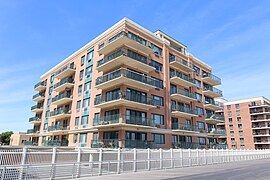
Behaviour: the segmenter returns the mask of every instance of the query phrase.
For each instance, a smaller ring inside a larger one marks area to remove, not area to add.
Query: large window
[[[86,83],[85,83],[84,87],[84,91],[90,90],[91,88],[91,81]]]
[[[198,137],[198,141],[199,145],[206,145],[206,138],[202,137]]]
[[[204,115],[204,111],[203,108],[199,107],[196,107],[197,113],[199,115]]]
[[[82,56],[81,59],[81,66],[83,66],[85,61],[85,56]]]
[[[163,134],[152,134],[152,140],[157,144],[165,144],[165,135]]]
[[[80,135],[80,142],[81,146],[86,146],[87,138],[87,134],[85,133],[81,134]]]
[[[90,103],[90,98],[86,98],[88,99],[84,99],[83,102],[83,108],[88,107],[89,107]]]
[[[196,98],[198,101],[202,101],[202,95],[198,93],[195,93]]]
[[[89,117],[88,115],[86,116],[82,116],[81,123],[81,125],[88,125],[88,121]]]
[[[154,77],[151,78],[155,80],[153,81],[155,86],[159,88],[163,88],[163,81]]]
[[[156,124],[164,125],[164,116],[163,115],[155,114],[150,115],[152,116],[153,123]]]
[[[177,86],[172,84],[170,84],[170,93],[173,94],[177,93]]]
[[[194,71],[196,74],[200,74],[200,68],[194,65],[193,66]]]
[[[81,100],[79,101],[77,101],[76,109],[79,110],[81,106]]]
[[[94,50],[88,50],[87,57],[87,61],[90,62],[93,58],[93,56]]]
[[[81,70],[79,75],[79,79],[82,80],[83,76],[84,70]]]
[[[162,70],[162,64],[159,63],[153,60],[151,60],[152,66],[155,67],[157,71],[161,72]]]
[[[199,88],[201,88],[201,81],[195,79],[195,86]]]
[[[162,56],[162,49],[152,43],[151,42],[151,47],[154,51],[154,53],[160,56]]]
[[[197,125],[198,129],[200,130],[204,130],[205,128],[205,124],[203,122],[199,122],[198,120]]]
[[[92,73],[92,64],[91,66],[87,67],[85,73],[85,74],[87,77],[91,77]]]
[[[82,85],[79,85],[78,90],[78,95],[80,96],[82,92]]]
[[[80,117],[76,117],[75,120],[75,126],[78,126],[79,125],[79,121]]]
[[[154,95],[152,95],[152,97],[154,105],[159,106],[164,106],[163,97],[158,96]]]

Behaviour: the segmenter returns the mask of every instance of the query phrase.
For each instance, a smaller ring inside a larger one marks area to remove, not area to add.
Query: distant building
[[[27,142],[29,142],[31,137],[30,135],[25,133],[26,132],[18,132],[13,134],[12,134],[10,138],[10,145],[13,146],[20,146],[27,145]]]

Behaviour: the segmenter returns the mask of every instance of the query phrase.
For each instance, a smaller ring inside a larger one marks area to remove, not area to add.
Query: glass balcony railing
[[[102,59],[97,62],[97,67],[98,67],[104,64],[117,58],[121,56],[126,56],[132,59],[140,62],[150,66],[153,66],[153,61],[145,56],[144,56],[133,51],[125,48],[121,48],[121,49],[114,52],[107,56],[106,56]]]
[[[220,83],[221,83],[221,79],[218,77],[212,74],[207,72],[203,72],[202,75],[203,78],[208,77],[215,81],[219,82]]]
[[[37,129],[28,129],[27,132],[27,134],[38,133],[39,133],[39,130]]]
[[[177,62],[183,65],[192,69],[193,67],[193,65],[185,60],[182,59],[173,55],[170,55],[169,60],[171,62]]]
[[[71,93],[65,93],[67,92],[63,93],[54,97],[53,99],[52,97],[52,102],[55,102],[62,99],[67,98],[72,98],[72,97]]]
[[[119,143],[118,139],[103,139],[99,140],[92,140],[91,145],[92,148],[117,148],[119,147]]]
[[[213,114],[206,114],[206,119],[213,119],[221,121],[225,121],[225,120],[224,116]]]
[[[187,124],[172,123],[172,129],[177,130],[179,130],[192,131],[197,132],[198,131],[198,127],[193,125]]]
[[[196,99],[195,94],[196,93],[192,93],[188,91],[186,91],[182,89],[175,89],[177,90],[172,91],[174,90],[171,90],[171,94],[178,94],[194,99]]]
[[[209,145],[208,143],[208,148],[213,149],[226,149],[229,147],[227,146],[229,145],[225,144],[211,143]]]
[[[31,110],[42,109],[43,109],[43,106],[41,105],[35,105],[31,107]]]
[[[223,104],[219,102],[209,99],[210,100],[205,100],[205,105],[212,105],[217,106],[221,108],[223,108]]]
[[[71,65],[67,65],[56,72],[55,75],[56,76],[64,72],[69,69],[74,70],[75,70],[75,68],[74,64],[69,64]]]
[[[46,82],[45,81],[37,83],[34,87],[35,89],[39,87],[40,86],[46,86]]]
[[[134,71],[126,69],[120,69],[105,75],[97,78],[96,81],[96,85],[99,85],[104,83],[122,76],[126,77],[130,79],[134,80],[150,85],[154,86],[158,88],[163,88],[163,86],[162,81],[159,81],[155,79],[148,76],[143,75]]]
[[[150,97],[145,96],[135,93],[124,91],[114,92],[111,96],[102,96],[96,97],[94,101],[94,105],[98,105],[104,103],[116,100],[123,99],[130,101],[141,103],[149,105],[151,105],[155,106],[157,103]]]
[[[74,84],[74,79],[70,77],[71,78],[67,78],[62,80],[54,85],[54,89],[59,88],[57,87],[64,85],[62,84],[70,83]]]
[[[38,93],[36,94],[32,97],[32,99],[36,99],[38,97],[43,97],[44,99],[45,95],[44,93]]]
[[[178,106],[178,108],[174,107],[172,107],[172,111],[177,111],[190,114],[197,115],[198,115],[197,110],[182,106]]]
[[[51,112],[50,111],[50,116],[56,116],[62,114],[71,114],[71,109],[67,108],[63,108],[65,109],[57,109]]]
[[[47,142],[43,145],[48,146],[68,146],[68,140],[61,140],[63,141],[57,140],[48,140],[50,141],[45,141]]]
[[[184,73],[176,72],[172,72],[171,70],[170,74],[170,78],[177,77],[184,80],[194,84],[195,86],[195,80],[194,79],[189,77],[189,76],[182,74]]]
[[[217,129],[213,128],[212,129],[208,129],[208,131],[206,132],[213,134],[217,134],[226,135],[226,130],[221,129]]]
[[[223,95],[222,91],[214,87],[210,86],[204,85],[203,89],[204,91],[208,91],[208,90],[218,94],[221,95]]]
[[[41,118],[37,117],[31,117],[30,119],[29,117],[29,122],[37,122],[41,121]]]
[[[96,125],[103,125],[112,124],[119,123],[119,120],[121,115],[120,114],[116,114],[114,115],[110,115],[102,117],[97,117],[93,118],[93,123],[94,127]]]
[[[132,148],[143,149],[152,148],[156,148],[156,146],[155,142],[151,141],[143,140],[132,140],[126,139],[125,142],[125,148]]]
[[[173,143],[174,148],[187,149],[195,149],[200,148],[201,145],[197,144],[199,143],[189,142],[177,142]]]
[[[65,125],[53,125],[55,126],[50,126],[48,127],[48,131],[55,131],[64,130],[68,130],[69,128],[69,126]]]

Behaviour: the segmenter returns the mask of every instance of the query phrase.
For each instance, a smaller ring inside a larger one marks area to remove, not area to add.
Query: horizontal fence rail
[[[248,150],[200,149],[116,149],[112,150],[104,149],[74,148],[39,148],[26,147],[22,148],[0,148],[0,180],[5,179],[13,180],[14,179],[72,179],[91,176],[98,176],[108,174],[116,174],[129,172],[146,171],[162,169],[177,168],[215,164],[220,164],[239,161],[261,159],[270,157],[270,150]]]

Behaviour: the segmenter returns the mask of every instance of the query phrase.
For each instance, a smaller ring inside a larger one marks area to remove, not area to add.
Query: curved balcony
[[[177,89],[177,90],[172,92],[171,90],[171,97],[172,99],[176,99],[176,100],[185,102],[189,103],[196,100],[195,95],[194,93],[189,92],[182,89]]]
[[[55,73],[55,78],[60,79],[61,79],[72,76],[74,73],[75,75],[76,70],[74,65],[66,65],[66,66],[62,68]]]
[[[172,107],[172,115],[178,116],[180,117],[187,118],[189,119],[193,117],[197,117],[198,115],[196,110],[195,109],[187,108],[182,106],[178,106],[178,108],[176,108]]]
[[[213,86],[220,85],[221,83],[221,79],[218,77],[212,74],[207,72],[203,72],[202,75],[202,80],[208,84]]]
[[[224,116],[217,115],[213,114],[206,114],[206,119],[205,119],[207,123],[212,124],[222,123],[226,121],[225,120]]]
[[[158,81],[148,76],[146,76],[131,70],[121,68],[121,69],[114,71],[110,73],[97,78],[96,81],[96,88],[104,90],[110,88],[124,84],[127,85],[137,88],[139,88],[148,91],[151,89],[158,88],[163,88],[163,85]]]
[[[94,104],[96,108],[108,108],[122,106],[137,108],[145,110],[146,109],[148,110],[156,107],[155,102],[151,97],[148,97],[136,94],[137,93],[132,93],[124,91],[119,91],[118,93],[114,93],[112,96],[108,97],[104,96],[96,97],[94,101]]]
[[[33,117],[29,118],[29,123],[34,123],[32,124],[41,123],[41,118],[34,116],[36,117]]]
[[[43,106],[39,105],[35,105],[31,107],[31,111],[37,113],[39,113],[43,111]]]
[[[100,53],[105,55],[123,46],[127,46],[148,55],[153,53],[153,51],[150,47],[150,44],[145,40],[137,36],[136,37],[124,31],[122,31],[109,39],[105,40],[103,44],[98,47],[100,47],[98,51]]]
[[[195,80],[192,78],[191,78],[188,76],[178,72],[176,73],[170,73],[170,78],[171,82],[182,86],[186,88],[188,88],[194,86],[195,86]]]
[[[153,67],[153,63],[152,60],[131,50],[123,48],[122,48],[118,50],[109,55],[104,57],[103,59],[98,61],[96,70],[106,72],[114,68],[119,67],[123,65],[127,65],[133,67],[135,67],[140,70],[144,72],[148,73],[151,71],[155,70],[155,67]]]
[[[204,95],[214,98],[221,97],[223,96],[222,91],[214,87],[210,86],[204,85],[203,90]]]
[[[73,99],[73,96],[69,93],[65,93],[67,92],[63,93],[54,97],[53,99],[52,97],[52,104],[54,104],[58,106],[61,105],[69,103],[71,103]]]
[[[34,95],[32,99],[32,100],[37,102],[42,101],[45,99],[45,94],[43,93],[38,93]]]
[[[64,90],[73,88],[74,84],[74,82],[73,78],[67,78],[63,80],[62,80],[54,85],[54,90],[58,92],[64,91]]]
[[[44,91],[46,88],[46,82],[44,81],[42,82],[40,82],[35,85],[34,88],[36,91]]]
[[[223,107],[222,103],[212,100],[205,100],[205,105],[204,105],[206,109],[212,110],[213,111],[217,111],[223,109]]]
[[[172,130],[176,132],[180,132],[193,133],[199,133],[198,127],[190,124],[186,124],[172,123]]]
[[[170,66],[185,72],[190,73],[188,72],[192,72],[194,71],[193,68],[192,64],[191,64],[184,60],[176,56],[172,55],[171,55],[169,59],[170,63]]]
[[[50,117],[57,120],[58,119],[62,119],[71,117],[71,110],[69,109],[58,109],[56,110],[55,110],[51,112],[50,113]]]

